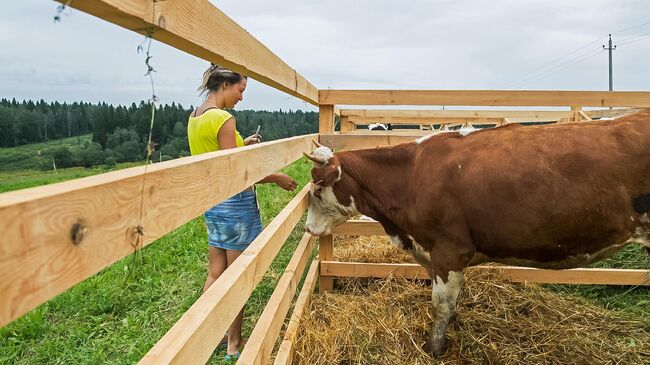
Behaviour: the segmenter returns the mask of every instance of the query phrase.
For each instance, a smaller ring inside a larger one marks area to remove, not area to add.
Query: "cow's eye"
[[[319,186],[315,188],[314,195],[319,198],[321,198],[321,193],[323,189],[323,188]]]

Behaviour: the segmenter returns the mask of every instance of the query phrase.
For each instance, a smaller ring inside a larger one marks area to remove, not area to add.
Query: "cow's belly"
[[[610,256],[619,251],[624,247],[633,242],[631,239],[624,242],[608,246],[594,252],[571,255],[568,255],[560,259],[551,260],[547,261],[543,261],[534,257],[514,257],[492,257],[477,251],[471,260],[470,265],[476,265],[481,263],[490,262],[500,263],[510,265],[550,269],[564,269],[581,267]]]

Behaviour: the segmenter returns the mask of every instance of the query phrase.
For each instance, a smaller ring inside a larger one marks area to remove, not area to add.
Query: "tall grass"
[[[0,330],[0,364],[96,364],[100,363],[125,364],[137,362],[167,331],[200,296],[207,270],[207,238],[202,217],[198,217],[146,247],[136,255],[132,255],[118,262],[39,307]],[[303,233],[302,224],[299,224],[287,241],[269,270],[248,301],[245,314],[244,335],[248,335],[264,307]],[[259,185],[257,190],[263,223],[267,224],[300,191],[288,192],[269,184]],[[283,169],[303,187],[308,181],[310,164],[302,159]],[[216,353],[210,363],[223,363],[223,353]]]

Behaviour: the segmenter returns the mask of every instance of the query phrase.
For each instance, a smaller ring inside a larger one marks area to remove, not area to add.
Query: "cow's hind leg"
[[[444,348],[446,332],[449,321],[454,314],[457,298],[464,283],[464,276],[463,271],[449,271],[441,274],[438,270],[434,270],[440,273],[434,276],[432,274],[432,302],[434,309],[434,320],[425,349],[433,355],[440,355]]]

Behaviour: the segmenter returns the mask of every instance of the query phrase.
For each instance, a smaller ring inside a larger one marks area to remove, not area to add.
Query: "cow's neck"
[[[410,198],[407,193],[408,179],[411,174],[413,155],[413,149],[409,144],[393,147],[343,152],[337,155],[340,159],[343,174],[340,182],[342,189],[336,189],[353,198],[358,211],[381,222],[385,226],[390,224],[399,226],[404,223],[405,215],[400,213],[405,204],[411,204],[406,200]]]

